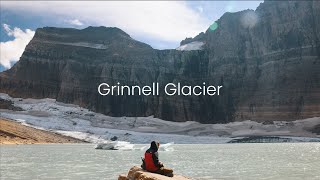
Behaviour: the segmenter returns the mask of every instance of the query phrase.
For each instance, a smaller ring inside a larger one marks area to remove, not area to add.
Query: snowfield
[[[71,46],[74,46],[83,47],[97,49],[108,49],[106,48],[108,47],[103,44],[92,43],[86,42],[79,42],[69,43],[65,42],[49,41],[41,41],[41,43],[56,44]],[[36,41],[38,41],[37,39]]]
[[[178,47],[177,49],[176,47],[176,50],[183,51],[200,50],[202,50],[202,46],[206,43],[198,41],[195,41],[187,44],[185,44],[183,45]]]
[[[171,122],[152,117],[112,117],[90,111],[88,109],[82,108],[76,105],[58,102],[54,99],[30,99],[12,98],[6,94],[0,93],[0,98],[14,102],[14,106],[21,107],[24,111],[13,111],[4,109],[0,109],[0,117],[12,119],[20,122],[26,125],[41,129],[52,131],[65,135],[95,143],[107,143],[111,139],[118,141],[124,141],[134,143],[148,144],[153,140],[158,140],[163,143],[167,143],[171,142],[188,144],[195,143],[202,144],[211,143],[226,143],[232,140],[240,137],[255,136],[274,136],[289,137],[296,141],[320,141],[320,136],[316,134],[311,133],[310,129],[320,124],[320,118],[316,117],[302,120],[298,120],[290,122],[276,121],[272,124],[264,124],[248,120],[241,122],[236,122],[225,124],[202,124],[195,122]]]

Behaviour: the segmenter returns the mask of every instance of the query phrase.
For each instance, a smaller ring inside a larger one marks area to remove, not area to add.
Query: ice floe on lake
[[[130,150],[137,150],[146,151],[149,147],[150,146],[145,146],[137,148],[135,148],[135,145],[130,143],[131,142],[119,141],[107,141],[103,143],[99,143],[95,145],[95,149],[108,150],[125,150],[123,151]],[[172,147],[174,144],[174,142],[169,142],[171,143],[162,144],[160,145],[159,150],[160,151],[174,151],[174,148]]]
[[[95,149],[112,150],[133,150],[134,146],[134,144],[129,143],[131,142],[117,141],[108,141],[110,142],[100,143],[96,144]]]

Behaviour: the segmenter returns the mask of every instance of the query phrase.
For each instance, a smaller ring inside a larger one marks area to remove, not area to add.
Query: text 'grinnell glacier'
[[[147,86],[141,86],[135,85],[131,86],[125,85],[121,85],[119,82],[115,85],[110,86],[108,83],[102,83],[98,86],[98,90],[99,94],[103,96],[112,95],[118,96],[127,95],[141,95],[148,96],[152,95],[154,96],[158,96],[160,91],[159,88],[159,83],[154,83],[153,82],[151,86],[145,85]],[[164,93],[169,96],[179,95],[188,96],[194,95],[195,96],[209,96],[220,95],[223,86],[218,86],[208,85],[204,82],[200,85],[191,86],[187,85],[181,85],[181,83],[169,83],[164,86]]]

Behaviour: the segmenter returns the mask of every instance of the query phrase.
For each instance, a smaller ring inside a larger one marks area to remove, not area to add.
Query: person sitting
[[[159,142],[153,141],[152,140],[150,148],[146,151],[144,155],[144,159],[142,159],[143,163],[141,166],[143,169],[150,172],[159,174],[171,177],[173,177],[173,170],[168,168],[165,168],[163,164],[163,163],[160,162],[158,156],[158,151],[160,144]]]

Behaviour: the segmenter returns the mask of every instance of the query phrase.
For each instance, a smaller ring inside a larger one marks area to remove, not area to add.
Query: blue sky
[[[104,1],[87,2],[85,1],[71,2],[55,1],[46,2],[34,1],[18,2],[1,1],[1,60],[0,71],[4,68],[8,68],[20,58],[23,48],[30,40],[34,32],[37,28],[46,26],[65,27],[71,27],[81,29],[90,26],[105,26],[118,27],[126,32],[134,38],[138,40],[149,44],[153,47],[159,49],[169,49],[178,47],[181,40],[187,37],[193,37],[207,29],[213,22],[221,17],[226,12],[234,12],[249,9],[255,9],[263,1],[173,1],[167,2],[163,1],[149,2],[134,2],[118,1],[120,2]],[[15,55],[12,55],[18,47],[19,49]]]

